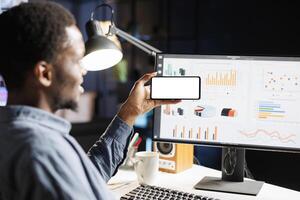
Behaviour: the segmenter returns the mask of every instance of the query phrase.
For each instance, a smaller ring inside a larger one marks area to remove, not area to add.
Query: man
[[[27,3],[13,8],[0,15],[0,72],[6,81],[9,93],[7,106],[0,109],[0,192],[3,199],[34,199],[38,200],[53,199],[113,199],[112,195],[106,187],[106,183],[115,172],[125,156],[126,148],[134,122],[137,116],[163,103],[176,103],[176,101],[153,101],[148,99],[149,92],[144,85],[155,73],[144,75],[134,86],[128,98],[105,132],[89,151],[87,156],[76,141],[69,135],[70,123],[52,114],[59,109],[66,108],[76,110],[78,99],[83,90],[81,86],[85,72],[81,67],[79,63],[84,54],[84,45],[81,33],[76,26],[73,16],[58,4],[52,3]]]

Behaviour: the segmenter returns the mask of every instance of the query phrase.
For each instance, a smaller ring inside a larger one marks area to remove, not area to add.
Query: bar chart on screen
[[[286,111],[282,108],[281,104],[274,103],[273,101],[260,101],[258,107],[258,117],[261,119],[269,119],[273,118],[277,119],[280,118],[284,118],[285,116]]]
[[[288,100],[275,100],[271,99],[273,100],[262,100],[258,101],[257,105],[257,119],[261,121],[276,121],[292,123],[300,123],[300,118],[296,116],[298,116],[299,115],[300,109],[298,105],[298,101]]]
[[[240,80],[238,71],[233,67],[229,69],[223,68],[227,65],[218,65],[217,69],[212,68],[207,68],[203,73],[202,71],[203,86],[202,91],[203,89],[203,95],[205,95],[208,97],[215,97],[217,98],[222,97],[235,98],[238,92],[239,93],[240,93],[239,89],[241,84],[239,81]],[[212,65],[207,65],[208,67]]]
[[[181,126],[179,125],[175,125],[172,130],[172,135],[169,135],[169,137],[179,139],[186,139],[204,141],[214,141],[218,140],[218,126],[204,126],[192,127],[188,127],[185,125]]]
[[[206,75],[205,80],[206,86],[209,87],[225,87],[235,87],[237,83],[237,71],[235,70],[228,70],[224,71],[216,71],[210,72]]]
[[[164,68],[164,75],[167,76],[185,76],[187,71],[188,70],[184,67],[178,66],[174,67],[172,64],[168,64],[167,67]]]

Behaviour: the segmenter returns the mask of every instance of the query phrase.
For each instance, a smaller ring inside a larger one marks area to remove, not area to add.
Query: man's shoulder
[[[52,161],[56,158],[58,154],[57,152],[62,151],[54,147],[60,145],[55,145],[55,140],[42,134],[39,134],[40,130],[29,126],[23,127],[19,126],[14,128],[10,127],[10,130],[6,130],[6,132],[0,134],[0,168],[4,171],[8,172],[15,169],[19,169],[21,171],[32,167],[38,163],[43,163]],[[1,174],[2,178],[6,178],[5,174]],[[10,166],[15,166],[12,168],[8,167]],[[18,173],[15,170],[14,173]]]
[[[39,165],[42,166],[49,166],[54,165],[58,168],[58,165],[64,165],[64,162],[60,162],[60,160],[69,160],[68,156],[73,156],[72,154],[68,154],[70,151],[65,141],[60,138],[56,138],[52,136],[43,135],[38,133],[36,129],[27,132],[27,129],[23,134],[27,136],[21,141],[19,138],[16,143],[16,141],[14,141],[17,148],[13,149],[8,155],[6,155],[7,162],[15,164],[12,165],[18,166],[22,168],[27,166],[28,167],[34,167]],[[13,142],[10,143],[13,144]]]
[[[43,153],[43,154],[47,153],[49,154],[56,149],[61,147],[63,143],[65,143],[63,136],[60,134],[55,132],[54,130],[46,129],[42,127],[30,122],[25,124],[17,121],[6,125],[6,127],[2,129],[0,136],[0,143],[2,147],[8,150],[11,149],[16,152],[20,153],[30,153],[33,155],[39,153]],[[15,148],[10,148],[13,146]]]
[[[61,134],[59,134],[54,131],[48,132],[44,132],[44,130],[39,128],[34,128],[23,133],[26,134],[26,141],[24,141],[24,148],[26,148],[29,150],[30,154],[33,157],[46,156],[52,156],[59,153],[59,154],[63,154],[63,150],[66,146],[66,142],[64,138]]]

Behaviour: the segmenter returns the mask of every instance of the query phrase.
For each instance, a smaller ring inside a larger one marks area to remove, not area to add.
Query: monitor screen
[[[6,87],[5,82],[2,76],[0,74],[0,106],[6,106],[7,102],[7,100],[8,92]]]
[[[155,109],[153,139],[157,141],[177,142],[221,146],[233,146],[260,149],[267,149],[295,151],[300,151],[300,58],[266,57],[212,56],[186,55],[158,54],[156,62],[156,68],[159,76],[200,76],[201,80],[201,99],[197,100],[184,100],[180,103],[175,105],[165,105]]]

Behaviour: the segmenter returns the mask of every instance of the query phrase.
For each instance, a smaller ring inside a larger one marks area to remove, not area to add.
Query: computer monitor
[[[2,76],[0,74],[0,106],[5,106],[7,102],[7,100],[8,92],[6,87],[5,82]]]
[[[175,105],[166,105],[155,109],[154,116],[153,140],[161,142],[188,143],[199,145],[218,146],[224,147],[222,162],[222,179],[207,177],[194,187],[201,189],[215,190],[256,195],[261,187],[263,182],[243,181],[244,173],[244,166],[245,148],[252,149],[283,151],[293,151],[300,152],[300,58],[282,57],[259,57],[237,56],[212,56],[190,55],[158,54],[156,60],[156,69],[159,76],[201,76],[201,100],[187,100]]]

